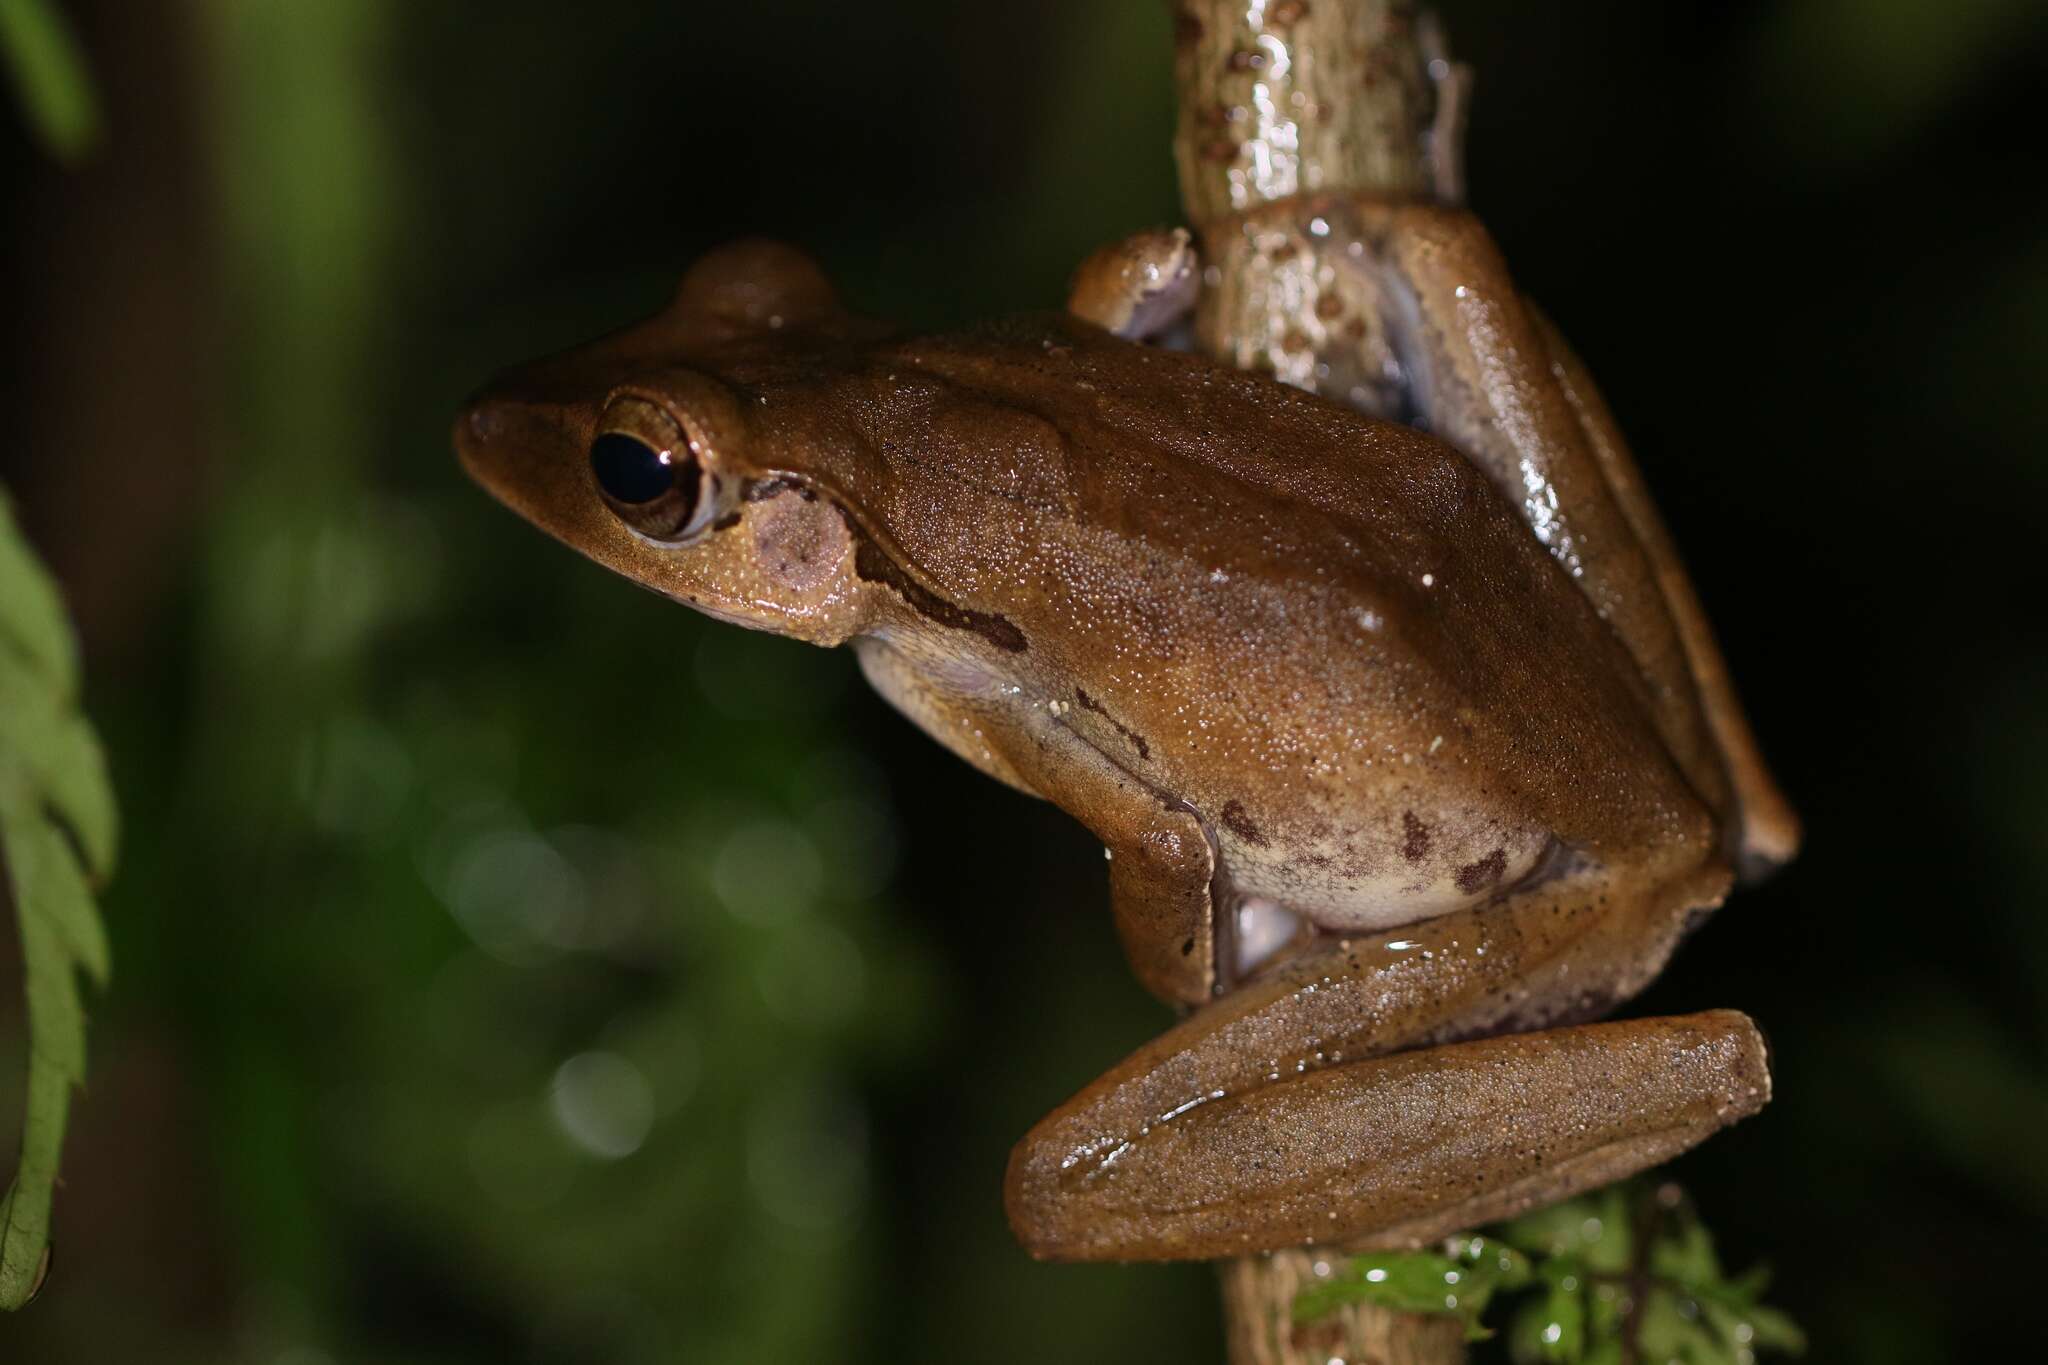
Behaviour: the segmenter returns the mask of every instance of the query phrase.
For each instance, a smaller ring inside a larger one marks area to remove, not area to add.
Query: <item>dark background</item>
[[[67,1155],[52,1287],[0,1333],[7,1360],[322,1362],[1218,1359],[1207,1269],[1037,1267],[1011,1245],[997,1197],[1007,1147],[1037,1115],[1166,1021],[1124,974],[1109,928],[1099,853],[1078,828],[944,756],[863,690],[848,657],[710,625],[617,582],[513,521],[460,479],[444,437],[459,398],[493,369],[647,311],[698,250],[749,231],[806,244],[866,310],[933,325],[1056,303],[1071,265],[1103,238],[1175,217],[1166,11],[1157,1],[651,4],[642,0],[72,2],[108,110],[107,140],[78,168],[54,165],[15,116],[0,120],[3,475],[74,606],[127,823],[123,871],[105,899],[117,957]],[[1479,70],[1470,149],[1473,203],[1602,381],[1679,536],[1767,747],[1810,827],[1802,860],[1722,911],[1635,1009],[1744,1008],[1771,1033],[1779,1089],[1771,1109],[1676,1164],[1735,1266],[1765,1259],[1822,1360],[1982,1359],[2038,1334],[2030,1282],[2048,1208],[2048,999],[2048,612],[2043,612],[2048,256],[2038,112],[2047,10],[2024,1],[1510,5],[1447,3],[1455,48]],[[19,1016],[0,992],[0,1121],[14,1130]]]

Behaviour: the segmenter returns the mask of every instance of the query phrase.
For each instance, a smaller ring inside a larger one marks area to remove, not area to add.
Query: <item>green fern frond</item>
[[[19,1309],[35,1295],[47,1270],[51,1203],[72,1090],[85,1076],[85,1017],[78,984],[79,971],[104,986],[110,969],[108,944],[90,886],[111,874],[117,835],[116,813],[98,740],[78,708],[76,647],[53,581],[20,536],[7,501],[0,495],[0,848],[23,953],[29,1048],[25,1118],[17,1171],[0,1203],[0,1309]]]

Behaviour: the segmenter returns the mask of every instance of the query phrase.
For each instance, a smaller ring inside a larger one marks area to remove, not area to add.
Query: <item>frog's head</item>
[[[880,331],[846,313],[818,266],[796,250],[769,242],[741,242],[707,255],[688,272],[670,306],[649,320],[581,347],[508,371],[469,402],[455,425],[455,445],[467,470],[503,503],[581,553],[653,590],[735,623],[827,644],[838,643],[860,628],[863,596],[854,565],[854,537],[834,501],[789,472],[787,439],[766,440],[748,397],[803,371],[811,355]]]

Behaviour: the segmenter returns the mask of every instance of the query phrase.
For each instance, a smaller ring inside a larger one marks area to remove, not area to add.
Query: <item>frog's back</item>
[[[1534,865],[1557,840],[1583,849],[1634,843],[1700,825],[1700,813],[1657,738],[1636,673],[1616,638],[1493,486],[1455,450],[1423,434],[1191,356],[1138,347],[1066,318],[1026,318],[955,336],[910,339],[867,354],[833,381],[857,443],[868,514],[940,597],[1017,629],[1014,671],[1030,691],[1064,703],[1069,725],[1157,790],[1190,804],[1212,824],[1238,886],[1315,912],[1374,902],[1471,899]]]

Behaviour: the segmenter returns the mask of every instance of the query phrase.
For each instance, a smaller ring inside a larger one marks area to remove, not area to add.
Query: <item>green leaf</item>
[[[101,134],[101,115],[82,55],[68,25],[46,0],[0,0],[0,61],[4,59],[24,112],[52,153],[66,160],[76,160],[92,149]]]
[[[1710,1235],[1705,1227],[1695,1217],[1683,1216],[1669,1221],[1662,1235],[1654,1239],[1649,1258],[1649,1266],[1652,1273],[1690,1286],[1720,1283],[1723,1277]]]
[[[1641,1310],[1639,1344],[1643,1359],[1684,1362],[1688,1365],[1736,1365],[1736,1347],[1712,1329],[1702,1312],[1700,1304],[1689,1296],[1664,1289],[1653,1290]]]
[[[1781,1351],[1792,1354],[1803,1354],[1807,1345],[1805,1334],[1789,1316],[1780,1310],[1753,1304],[1745,1310],[1744,1320],[1751,1331],[1750,1344],[1757,1348]]]
[[[1747,1303],[1756,1303],[1770,1284],[1771,1272],[1767,1265],[1760,1264],[1739,1275],[1731,1277],[1725,1282],[1728,1289]]]
[[[1705,1317],[1714,1327],[1719,1338],[1738,1353],[1744,1350],[1774,1350],[1792,1354],[1802,1354],[1807,1343],[1804,1334],[1786,1313],[1758,1304],[1755,1296],[1744,1282],[1727,1281],[1693,1287],[1693,1292]],[[1753,1273],[1742,1278],[1751,1284],[1757,1281]]]
[[[5,860],[14,885],[16,906],[33,910],[56,934],[66,950],[97,984],[105,985],[110,971],[110,951],[86,879],[71,845],[49,821],[0,809],[0,844],[4,844]]]
[[[118,825],[115,803],[97,738],[70,698],[51,692],[33,675],[8,665],[13,661],[0,654],[0,756],[22,772],[40,800],[60,820],[77,843],[92,874],[102,878],[110,873],[116,852]]]
[[[1516,1301],[1508,1330],[1509,1354],[1518,1362],[1572,1362],[1576,1365],[1613,1365],[1626,1358],[1683,1365],[1734,1365],[1764,1351],[1801,1352],[1805,1338],[1788,1316],[1759,1304],[1769,1273],[1760,1267],[1732,1277],[1723,1272],[1710,1233],[1675,1186],[1638,1179],[1522,1216],[1494,1230],[1493,1236],[1456,1239],[1446,1245],[1453,1254],[1470,1244],[1513,1256],[1519,1269],[1499,1276],[1473,1310],[1476,1317],[1497,1289],[1503,1298],[1534,1290]],[[1484,1326],[1468,1318],[1469,1335],[1484,1336]]]
[[[1492,1335],[1479,1322],[1494,1293],[1503,1288],[1519,1288],[1533,1280],[1529,1259],[1501,1241],[1476,1235],[1448,1240],[1443,1254],[1428,1252],[1353,1257],[1329,1280],[1316,1284],[1298,1295],[1293,1311],[1297,1322],[1313,1321],[1346,1304],[1363,1302],[1403,1313],[1456,1316],[1465,1321],[1468,1340],[1480,1340]]]
[[[68,699],[76,690],[77,668],[76,653],[55,580],[33,554],[18,529],[10,499],[0,489],[0,637],[20,652],[32,667],[48,679],[51,691]]]
[[[1332,1280],[1313,1286],[1297,1297],[1294,1312],[1298,1322],[1320,1317],[1343,1303],[1363,1302],[1405,1313],[1441,1314],[1455,1310],[1455,1278],[1460,1266],[1448,1257],[1433,1253],[1409,1253],[1354,1257]]]
[[[70,1079],[53,1068],[36,1065],[32,1059],[20,1160],[16,1174],[0,1204],[0,1309],[18,1309],[31,1300],[40,1287],[48,1265],[50,1209],[69,1102]]]
[[[1510,1335],[1511,1354],[1517,1362],[1581,1362],[1586,1349],[1584,1292],[1582,1286],[1568,1287],[1560,1280],[1549,1285],[1543,1295],[1524,1304],[1517,1314]]]
[[[1544,1321],[1538,1333],[1544,1359],[1552,1361],[1578,1361],[1583,1354],[1585,1343],[1585,1312],[1582,1282],[1575,1276],[1562,1276],[1553,1281],[1542,1303],[1540,1315]]]
[[[1501,1238],[1534,1256],[1570,1255],[1583,1259],[1591,1271],[1615,1273],[1627,1268],[1632,1258],[1634,1241],[1627,1186],[1611,1186],[1599,1192],[1564,1202],[1514,1220],[1498,1229]]]
[[[27,1099],[19,1163],[0,1205],[0,1309],[17,1309],[33,1298],[48,1270],[50,1214],[71,1090],[84,1080],[88,1048],[78,972],[104,984],[109,972],[109,945],[89,888],[89,874],[109,874],[114,853],[115,812],[98,741],[76,708],[74,648],[47,575],[26,549],[0,501],[0,850],[22,951],[28,1032]]]

